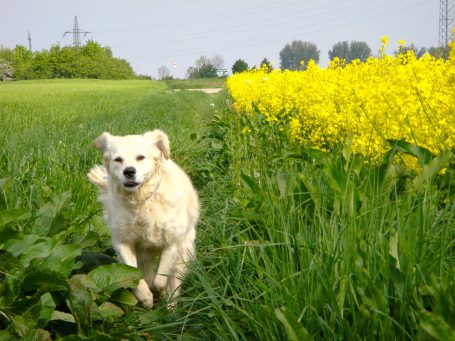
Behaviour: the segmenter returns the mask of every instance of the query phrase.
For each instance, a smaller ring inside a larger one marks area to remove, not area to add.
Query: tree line
[[[286,45],[279,53],[281,69],[296,70],[305,70],[310,60],[318,64],[320,57],[320,52],[315,44],[311,42],[306,42],[299,40],[295,40],[291,43]],[[374,54],[366,42],[360,41],[342,41],[334,44],[331,50],[328,51],[329,58],[332,60],[337,57],[344,60],[348,63],[357,60],[364,61]],[[397,55],[411,50],[419,58],[428,53],[438,58],[442,58],[447,59],[449,54],[449,47],[444,47],[418,48],[413,44],[406,46],[401,46],[393,53]],[[232,66],[232,74],[249,70],[248,64],[242,59],[238,59]],[[270,70],[270,62],[265,65]],[[260,67],[265,64],[261,62]]]
[[[103,47],[98,43],[94,41],[89,41],[81,47],[61,47],[58,45],[51,46],[50,50],[44,50],[35,52],[31,51],[24,46],[18,45],[13,49],[0,47],[0,80],[5,79],[25,80],[30,79],[73,78],[116,79],[126,79],[137,78],[130,64],[125,60],[113,57],[112,50],[108,47]]]

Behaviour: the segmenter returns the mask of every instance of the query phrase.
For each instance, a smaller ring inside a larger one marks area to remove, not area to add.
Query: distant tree
[[[17,45],[14,50],[13,64],[14,74],[16,79],[32,79],[31,71],[32,67],[33,53],[26,47],[21,45]]]
[[[450,54],[450,49],[447,45],[446,47],[430,47],[427,52],[436,58],[439,58],[448,59]]]
[[[194,66],[189,66],[186,73],[188,79],[194,79],[198,78],[198,69]]]
[[[211,64],[207,64],[202,66],[199,68],[199,77],[202,78],[215,78],[219,75],[217,75],[217,70],[215,66]]]
[[[271,72],[273,69],[273,67],[270,62],[267,58],[265,58],[260,62],[260,66],[261,68],[265,66],[267,68],[267,72]]]
[[[357,59],[364,61],[373,54],[371,49],[366,42],[360,41],[351,41],[350,44],[350,61]]]
[[[304,42],[300,40],[295,40],[290,44],[286,44],[284,48],[280,52],[280,67],[283,69],[295,70],[299,70],[306,69],[309,61],[313,60],[317,63],[319,62],[319,58],[320,52],[315,44],[310,42]],[[302,66],[302,61],[304,62]]]
[[[231,69],[233,74],[238,73],[240,73],[248,70],[248,64],[242,59],[238,59],[233,65]]]
[[[223,68],[225,63],[223,57],[220,55],[216,54],[210,59],[210,63],[217,69],[219,69]]]
[[[167,66],[163,65],[158,68],[158,78],[162,80],[163,79],[169,78],[171,74],[169,68]]]
[[[329,53],[329,59],[332,60],[336,57],[346,60],[347,64],[354,60],[357,59],[364,61],[370,56],[372,51],[366,42],[358,41],[351,41],[350,43],[347,41],[342,41],[333,45],[332,50],[329,50],[328,55]]]
[[[335,43],[332,48],[328,53],[330,61],[331,60],[332,60],[336,57],[343,59],[347,61],[350,60],[350,52],[349,45],[348,41],[342,41]]]
[[[195,61],[196,68],[200,68],[207,65],[212,65],[211,60],[207,57],[203,55]]]
[[[7,60],[13,68],[14,79],[34,79],[57,78],[89,78],[112,79],[120,79],[135,78],[136,76],[131,66],[126,60],[114,58],[110,47],[102,47],[98,42],[90,41],[80,48],[68,47],[61,48],[57,45],[52,46],[49,51],[45,50],[33,53],[25,47],[19,45],[13,50],[0,48],[0,58]]]
[[[187,69],[187,76],[189,79],[204,78],[216,78],[217,76],[217,69],[213,64],[213,60],[208,58],[205,56],[201,56],[200,58],[196,60],[194,68],[193,66],[192,66]]]
[[[420,58],[428,52],[428,50],[424,47],[420,48],[420,49],[412,43],[410,45],[406,46],[400,46],[397,51],[394,52],[395,56],[399,55],[400,54],[404,54],[408,52],[409,51],[413,51],[414,55],[418,58]]]

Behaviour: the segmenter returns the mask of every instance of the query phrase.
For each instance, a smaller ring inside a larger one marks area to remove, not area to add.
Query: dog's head
[[[141,135],[114,136],[105,132],[94,141],[95,147],[103,152],[104,164],[111,178],[116,181],[128,192],[134,192],[156,172],[159,163],[162,158],[168,159],[170,156],[170,147],[168,138],[166,134],[158,129]]]

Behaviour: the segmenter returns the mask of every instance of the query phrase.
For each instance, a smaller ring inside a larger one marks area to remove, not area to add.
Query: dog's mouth
[[[135,181],[128,181],[123,183],[123,186],[127,188],[134,188],[140,185],[140,183]]]

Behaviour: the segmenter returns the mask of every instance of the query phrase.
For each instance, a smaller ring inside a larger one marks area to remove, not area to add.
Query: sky
[[[381,44],[381,36],[388,36],[390,43],[387,51],[392,54],[399,39],[405,39],[407,44],[412,43],[419,47],[437,46],[439,30],[439,0],[281,0],[191,0],[83,0],[75,1],[53,0],[0,0],[0,46],[14,48],[17,44],[28,46],[28,31],[31,36],[32,50],[36,51],[50,48],[53,44],[72,45],[72,35],[63,33],[72,30],[76,15],[80,29],[90,32],[84,37],[111,48],[115,57],[128,60],[136,73],[157,77],[159,66],[167,66],[174,77],[185,78],[188,67],[195,65],[195,61],[203,55],[209,58],[218,55],[222,56],[225,68],[230,72],[235,61],[240,58],[247,62],[250,67],[259,64],[264,57],[270,60],[275,67],[279,67],[279,53],[287,43],[297,40],[314,42],[320,51],[320,66],[325,67],[329,61],[328,52],[336,42],[347,40],[366,41],[373,51],[377,51]]]

